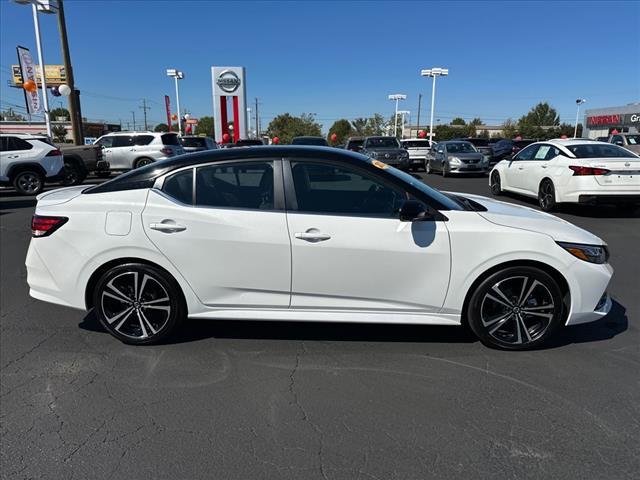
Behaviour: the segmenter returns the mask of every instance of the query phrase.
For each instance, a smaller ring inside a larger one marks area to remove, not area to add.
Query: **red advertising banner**
[[[171,112],[170,107],[170,97],[166,94],[164,98],[165,100],[166,113],[167,119],[167,123],[169,132],[173,131],[172,130]]]

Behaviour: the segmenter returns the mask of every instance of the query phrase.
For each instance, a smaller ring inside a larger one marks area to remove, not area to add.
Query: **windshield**
[[[406,141],[402,142],[403,149],[404,148],[424,148],[428,149],[429,147],[429,141],[427,140],[414,140],[410,141]]]
[[[448,143],[446,147],[448,153],[470,153],[477,152],[474,146],[470,143],[465,141],[466,142],[456,142]]]
[[[327,146],[327,142],[324,138],[304,137],[294,138],[292,142],[293,145],[298,145]]]
[[[640,145],[640,135],[627,135],[626,138],[629,145]]]
[[[565,146],[577,158],[639,158],[634,153],[626,149],[616,145],[592,142],[594,143]]]
[[[259,139],[241,139],[236,142],[236,146],[255,146],[264,145],[263,141]]]
[[[181,145],[177,134],[163,134],[161,137],[163,145],[168,145],[177,146]]]
[[[351,147],[352,146],[361,146],[364,142],[364,140],[362,139],[354,139],[352,140],[348,140],[347,145]]]
[[[453,199],[437,190],[427,185],[420,180],[405,172],[375,160],[368,159],[369,163],[378,166],[382,164],[385,171],[416,188],[444,206],[447,210],[465,210],[465,208]]]
[[[365,144],[366,148],[399,148],[399,143],[397,139],[393,137],[372,137],[367,139]]]
[[[206,143],[205,138],[182,138],[182,143],[184,147],[206,147]]]

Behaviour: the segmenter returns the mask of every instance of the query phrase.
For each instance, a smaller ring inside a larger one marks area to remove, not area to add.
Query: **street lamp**
[[[580,99],[576,99],[577,111],[576,116],[576,120],[574,130],[574,134],[573,138],[577,138],[577,132],[579,115],[580,105],[586,102],[586,99],[582,99],[578,98]]]
[[[434,106],[435,102],[436,77],[441,76],[447,76],[450,70],[438,67],[434,68],[421,70],[421,76],[433,77],[432,95],[431,104],[430,124],[429,139],[429,143],[432,144],[433,130]]]
[[[397,136],[397,126],[398,108],[398,104],[399,100],[405,100],[407,95],[403,94],[392,94],[388,96],[389,101],[390,100],[394,100],[395,102],[395,106],[394,127],[394,136],[398,137]]]
[[[56,14],[57,5],[55,2],[48,0],[15,0],[16,3],[24,5],[31,4],[33,17],[36,40],[36,44],[40,69],[41,86],[43,97],[44,115],[47,131],[47,135],[51,138],[53,137],[51,125],[45,74],[45,66],[43,58],[38,11],[49,14]]]
[[[404,139],[405,118],[405,115],[409,116],[411,112],[407,110],[401,110],[403,111],[399,111],[396,113],[400,114],[402,119],[401,124],[401,138]]]
[[[178,125],[179,135],[182,136],[182,131],[180,107],[178,80],[184,79],[184,73],[175,69],[167,69],[166,72],[167,76],[174,78],[175,82],[176,97],[176,101],[178,121]]]

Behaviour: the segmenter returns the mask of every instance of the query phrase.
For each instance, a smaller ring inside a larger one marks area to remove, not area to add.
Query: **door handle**
[[[324,241],[329,239],[332,237],[328,234],[324,234],[319,232],[298,232],[294,234],[295,238],[305,240],[311,242],[315,242]]]
[[[519,169],[517,170],[522,170],[525,168],[521,166],[517,168]]]
[[[541,169],[542,168],[546,169],[548,167],[545,165],[541,165]]]
[[[186,230],[186,226],[181,225],[174,223],[167,223],[161,222],[163,223],[151,223],[149,226],[151,229],[167,233],[171,233],[178,232]]]

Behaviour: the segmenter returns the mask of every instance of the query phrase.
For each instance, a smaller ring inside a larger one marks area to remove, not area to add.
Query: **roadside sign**
[[[95,137],[84,137],[84,144],[87,145],[91,145],[95,142],[97,138]]]
[[[48,87],[60,86],[67,83],[66,71],[64,65],[45,65],[46,82]],[[20,65],[12,65],[12,78],[14,86],[21,87],[23,83],[23,77],[20,70]],[[34,65],[36,72],[36,77],[34,80],[39,87],[41,83],[41,70],[39,65]]]
[[[34,81],[37,86],[35,62],[28,49],[20,46],[18,46],[17,51],[19,62],[18,70],[20,74],[21,84],[22,86],[22,79]],[[39,113],[41,110],[41,102],[38,90],[36,87],[33,91],[24,90],[25,100],[28,113],[31,114]]]

